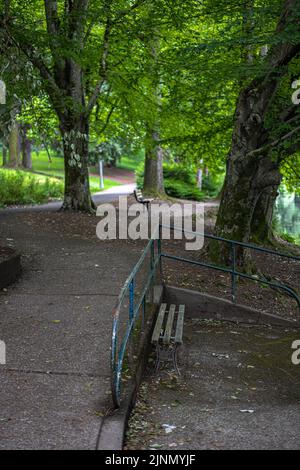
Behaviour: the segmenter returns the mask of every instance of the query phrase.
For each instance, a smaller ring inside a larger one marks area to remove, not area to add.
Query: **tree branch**
[[[102,88],[107,78],[107,74],[108,68],[107,61],[109,53],[109,42],[112,25],[110,18],[107,18],[104,34],[103,45],[103,49],[100,64],[100,78],[96,86],[87,106],[87,110],[86,112],[88,116],[91,113],[98,99],[98,98],[102,91]]]
[[[297,126],[297,127],[280,138],[264,146],[257,149],[246,154],[246,158],[254,156],[259,154],[263,154],[267,151],[280,144],[291,137],[296,133],[300,131],[300,126]]]
[[[119,100],[116,100],[114,104],[112,106],[107,116],[106,121],[104,125],[99,132],[101,134],[105,131],[109,124],[111,117],[119,102]]]

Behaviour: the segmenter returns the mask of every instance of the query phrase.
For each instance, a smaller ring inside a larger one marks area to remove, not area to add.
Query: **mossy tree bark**
[[[157,195],[165,193],[164,192],[163,165],[163,150],[160,145],[159,140],[159,135],[157,131],[148,128],[145,141],[145,162],[144,185],[144,189],[145,193]]]
[[[65,186],[64,201],[62,210],[69,210],[91,212],[96,209],[90,195],[88,164],[89,148],[89,123],[87,118],[83,114],[75,120],[63,117],[60,128],[63,138],[65,177]]]
[[[13,168],[17,168],[19,164],[19,127],[17,123],[15,123],[12,127],[9,136],[9,159],[7,163],[8,166]]]
[[[161,81],[159,61],[160,48],[159,31],[153,25],[153,36],[147,45],[149,52],[149,85],[148,89],[149,99],[149,107],[145,124],[145,159],[144,182],[143,188],[145,193],[156,196],[164,194],[163,159],[164,153],[160,141],[160,128],[162,99],[161,92],[162,85]]]
[[[277,191],[281,181],[280,167],[282,159],[298,149],[300,142],[294,139],[296,134],[297,128],[287,134],[282,136],[274,142],[265,125],[265,119],[271,104],[275,96],[281,79],[287,72],[287,66],[290,62],[300,51],[300,43],[287,43],[281,42],[273,47],[267,57],[267,71],[264,76],[256,79],[240,93],[237,104],[235,116],[235,122],[231,148],[227,161],[227,171],[215,231],[216,235],[226,238],[247,242],[254,240],[258,242],[268,242],[272,235],[271,223],[274,204],[276,199]],[[286,0],[282,14],[276,31],[281,32],[298,24],[300,17],[300,0]],[[291,115],[295,110],[296,105],[277,119],[282,119],[282,123],[290,121]],[[222,259],[227,262],[230,255],[226,248],[220,250]],[[238,254],[238,260],[243,263],[243,249]]]

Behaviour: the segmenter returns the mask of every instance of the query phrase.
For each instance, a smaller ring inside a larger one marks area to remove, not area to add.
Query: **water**
[[[275,212],[276,222],[276,228],[279,233],[285,233],[293,237],[300,245],[300,197],[295,197],[295,195],[289,193],[281,192],[277,199]]]

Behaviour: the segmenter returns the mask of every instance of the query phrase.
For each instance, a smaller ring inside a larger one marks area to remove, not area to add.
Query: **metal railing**
[[[144,250],[142,255],[127,279],[120,293],[117,304],[113,312],[113,324],[111,354],[111,374],[112,396],[115,407],[119,407],[121,402],[121,394],[122,372],[126,354],[130,340],[140,315],[144,316],[147,295],[154,280],[159,266],[162,269],[161,263],[163,259],[169,259],[177,262],[181,262],[226,273],[231,275],[231,296],[232,302],[236,303],[237,279],[242,278],[284,291],[293,298],[297,303],[300,312],[300,298],[296,291],[283,283],[270,281],[262,277],[247,274],[239,270],[237,264],[237,248],[239,247],[280,257],[300,262],[300,257],[278,252],[251,244],[226,239],[212,235],[188,231],[180,228],[160,225],[156,236],[151,239]],[[229,267],[214,264],[181,257],[162,252],[162,242],[160,234],[162,228],[167,228],[174,231],[180,230],[184,233],[188,233],[205,239],[218,241],[229,245],[231,254],[230,258],[231,262]],[[140,293],[136,287],[136,280],[143,266],[146,261],[150,263],[146,267],[146,279]],[[121,310],[124,305],[127,312],[127,317],[123,335],[118,346],[119,340],[121,316]],[[127,294],[129,298],[128,306],[125,301]]]
[[[145,313],[146,303],[148,293],[154,281],[161,258],[160,253],[160,249],[161,243],[158,237],[150,240],[145,249],[142,255],[127,279],[120,293],[117,304],[113,312],[113,324],[111,354],[111,368],[112,396],[115,407],[120,407],[121,397],[122,372],[126,354],[131,336],[134,331],[135,327],[140,316],[144,317]],[[121,312],[123,305],[126,309],[126,296],[129,297],[127,308],[128,308],[128,317],[125,323],[123,336],[119,344],[119,340],[121,317]],[[137,290],[136,281],[145,263],[148,263],[148,267],[146,267],[146,279],[140,292]]]
[[[226,273],[231,274],[231,299],[234,304],[236,301],[237,278],[242,278],[267,285],[286,292],[296,300],[300,312],[300,299],[296,291],[290,287],[282,283],[270,281],[257,275],[249,275],[237,269],[237,247],[238,247],[277,256],[278,257],[289,259],[300,262],[300,257],[295,256],[260,247],[256,245],[227,239],[209,234],[203,234],[186,230],[178,227],[171,227],[162,225],[161,228],[166,228],[175,231],[180,231],[187,234],[193,234],[202,238],[216,241],[228,244],[230,247],[231,255],[230,259],[231,263],[231,267],[226,267],[214,264],[192,260],[176,256],[161,252],[161,257],[166,258],[185,263],[203,267]]]

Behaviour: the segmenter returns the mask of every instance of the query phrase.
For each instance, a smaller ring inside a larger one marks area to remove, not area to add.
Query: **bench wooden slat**
[[[149,198],[145,198],[143,195],[142,191],[138,189],[136,189],[135,191],[134,189],[134,194],[135,198],[138,203],[144,204],[148,206],[153,200],[154,199]]]
[[[178,314],[176,330],[175,337],[175,343],[180,344],[182,344],[183,340],[183,333],[184,319],[185,309],[185,305],[180,305]]]
[[[169,344],[170,342],[172,331],[173,324],[174,320],[176,306],[172,304],[173,305],[170,305],[165,332],[163,340],[164,345],[165,344]]]
[[[163,323],[167,306],[167,304],[161,304],[159,312],[154,329],[152,337],[152,343],[156,343],[159,342],[160,337]]]

